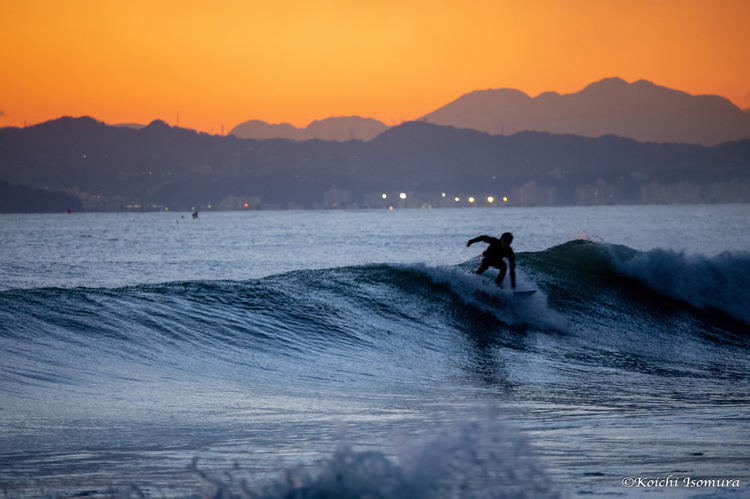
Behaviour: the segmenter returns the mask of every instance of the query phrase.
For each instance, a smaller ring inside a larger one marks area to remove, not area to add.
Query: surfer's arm
[[[496,241],[496,239],[486,235],[482,235],[468,241],[467,243],[467,247],[468,247],[477,242],[483,242],[490,243],[490,244],[495,241]]]

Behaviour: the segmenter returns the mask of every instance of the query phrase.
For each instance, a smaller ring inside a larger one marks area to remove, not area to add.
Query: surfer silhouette
[[[466,246],[468,247],[477,242],[484,242],[490,244],[480,258],[480,264],[475,273],[481,275],[491,266],[499,269],[499,274],[496,280],[496,285],[501,286],[507,271],[508,265],[510,267],[510,279],[512,288],[516,289],[515,268],[515,254],[510,246],[513,240],[512,234],[506,231],[499,239],[485,235],[482,235],[468,241]],[[505,257],[509,261],[507,266],[504,260]]]

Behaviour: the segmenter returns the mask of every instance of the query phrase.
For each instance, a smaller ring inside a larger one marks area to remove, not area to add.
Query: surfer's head
[[[512,243],[513,239],[513,235],[509,232],[505,232],[507,233],[503,233],[500,239],[502,245],[503,244],[508,246]]]

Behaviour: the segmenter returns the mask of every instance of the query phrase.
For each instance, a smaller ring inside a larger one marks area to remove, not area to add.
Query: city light
[[[503,201],[506,202],[508,201],[508,198],[507,197],[503,197]]]
[[[493,203],[494,201],[494,197],[490,196],[487,199],[488,203]]]
[[[386,199],[387,198],[387,194],[383,193],[382,195],[382,199]]]
[[[475,202],[475,198],[473,197],[469,197],[468,199],[469,203],[473,203]]]
[[[406,193],[402,193],[404,192],[400,193],[400,198],[402,199],[406,199],[407,196]]]

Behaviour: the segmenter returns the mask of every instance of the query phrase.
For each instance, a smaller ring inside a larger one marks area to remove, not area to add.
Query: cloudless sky
[[[573,93],[602,78],[618,76],[630,82],[642,79],[693,94],[723,95],[741,108],[750,108],[750,0],[181,0],[0,0],[0,127],[30,125],[64,116],[91,116],[108,123],[146,123],[159,119],[214,134],[251,119],[305,126],[317,118],[357,115],[376,118],[390,125],[418,118],[473,90],[492,88],[514,88],[534,96],[546,91]]]

